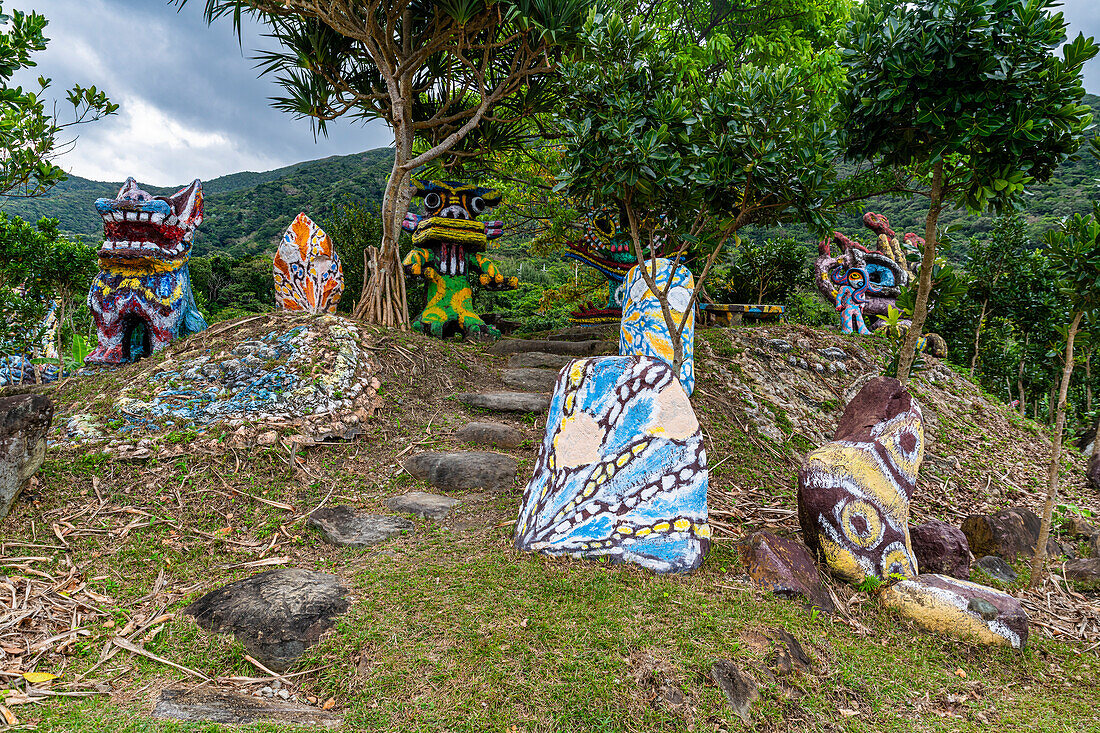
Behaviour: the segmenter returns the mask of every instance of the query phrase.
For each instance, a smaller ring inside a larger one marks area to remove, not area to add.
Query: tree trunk
[[[918,289],[911,324],[900,349],[898,363],[897,377],[903,386],[907,385],[916,353],[916,347],[926,319],[932,283],[932,271],[936,255],[937,243],[937,223],[943,200],[943,160],[935,163],[930,194],[930,200],[925,229],[925,243],[919,275]]]
[[[379,247],[369,247],[364,252],[364,283],[360,298],[353,312],[353,317],[384,326],[408,330],[409,320],[403,267],[401,263],[399,241],[401,227],[413,196],[409,181],[411,175],[403,167],[412,151],[411,121],[395,125],[395,156],[394,163],[384,195],[381,215],[383,228],[382,240]]]
[[[980,335],[984,321],[985,315],[989,300],[988,296],[983,302],[974,337],[974,351],[970,366],[970,376],[973,377],[975,373],[979,355]]]
[[[1024,348],[1020,361],[1018,371],[1018,380],[1017,384],[1019,392],[1019,413],[1022,418],[1026,418],[1026,396],[1024,386],[1023,377],[1026,363],[1027,347],[1029,343],[1030,334],[1026,333]]]
[[[1045,570],[1046,548],[1050,533],[1053,509],[1057,495],[1062,444],[1062,436],[1065,420],[1067,394],[1071,379],[1074,365],[1074,340],[1083,315],[1083,311],[1077,311],[1068,331],[1065,355],[1065,363],[1058,395],[1057,412],[1051,458],[1048,470],[1048,491],[1044,507],[1038,543],[1033,558],[1031,568],[1030,587],[1034,588],[1039,586]]]

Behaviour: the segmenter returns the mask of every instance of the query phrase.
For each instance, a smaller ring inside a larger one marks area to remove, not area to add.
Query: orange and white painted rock
[[[273,268],[277,308],[285,310],[297,310],[315,313],[327,312],[334,313],[345,285],[340,260],[329,236],[303,213],[300,213],[287,229],[275,255]]]

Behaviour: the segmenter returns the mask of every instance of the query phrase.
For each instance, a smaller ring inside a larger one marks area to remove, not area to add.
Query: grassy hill
[[[178,667],[111,649],[112,637],[131,637],[153,655],[216,680],[211,687],[257,693],[271,681],[246,661],[240,641],[201,630],[182,609],[204,592],[273,567],[296,567],[336,574],[351,592],[353,607],[295,669],[290,693],[315,707],[329,699],[349,730],[456,731],[798,731],[864,732],[1095,731],[1100,665],[1093,647],[1097,600],[1049,581],[1040,592],[1009,588],[1026,602],[1035,625],[1023,654],[921,631],[852,588],[826,580],[838,600],[838,614],[812,612],[758,590],[744,574],[737,542],[760,528],[798,538],[794,481],[804,453],[831,436],[845,401],[886,359],[884,342],[789,325],[698,332],[694,406],[707,437],[714,546],[702,569],[688,576],[657,576],[633,566],[518,553],[511,542],[520,493],[531,475],[545,421],[538,416],[492,415],[523,433],[526,443],[504,451],[521,462],[515,483],[502,489],[448,491],[462,502],[445,521],[416,519],[414,532],[372,548],[339,548],[325,544],[304,517],[322,503],[387,514],[385,499],[413,490],[437,491],[401,470],[401,460],[421,451],[460,449],[454,430],[487,415],[451,399],[456,390],[500,390],[504,360],[479,346],[363,327],[360,342],[381,385],[354,441],[313,443],[306,435],[351,410],[275,423],[253,414],[241,427],[219,423],[203,431],[123,431],[124,416],[137,402],[169,387],[152,375],[190,363],[196,354],[227,354],[270,331],[337,321],[284,314],[244,318],[178,342],[150,359],[44,388],[57,403],[56,433],[36,483],[0,527],[9,583],[39,583],[57,603],[85,603],[78,623],[66,613],[41,613],[19,628],[32,652],[0,647],[12,687],[23,669],[58,674],[40,704],[15,707],[20,720],[43,731],[193,731],[215,729],[148,718],[160,689],[193,683]],[[935,361],[911,383],[925,411],[927,447],[912,508],[912,524],[935,518],[955,525],[967,514],[1017,505],[1040,508],[1045,476],[1044,427],[1016,415],[948,367]],[[715,659],[730,659],[755,679],[761,693],[748,724],[738,720],[709,676]],[[827,346],[850,354],[849,371],[826,379],[771,352],[766,340],[779,337],[811,360]],[[1082,458],[1065,454],[1064,501],[1096,510],[1098,497],[1084,486]],[[781,631],[798,639],[810,662],[807,669],[784,668],[775,641]],[[99,442],[77,444],[64,435],[67,419],[79,413],[106,432]],[[245,730],[288,730],[281,725],[256,725]]]
[[[271,250],[292,219],[303,210],[313,218],[327,214],[335,202],[348,199],[379,203],[391,168],[392,152],[383,148],[355,154],[302,162],[267,172],[240,172],[202,182],[206,199],[206,219],[196,232],[195,255],[203,255],[218,251],[243,256]],[[0,204],[4,212],[33,221],[45,216],[59,218],[63,230],[97,242],[102,236],[102,223],[93,206],[94,199],[115,196],[122,182],[99,182],[73,176],[42,198],[28,200],[12,199]],[[180,186],[168,187],[145,186],[150,192],[164,195],[173,193],[188,182],[181,182]]]

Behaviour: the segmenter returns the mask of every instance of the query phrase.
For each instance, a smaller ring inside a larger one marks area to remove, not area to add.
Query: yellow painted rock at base
[[[1025,645],[1028,637],[1028,617],[1017,599],[1005,593],[974,583],[934,574],[922,574],[911,580],[904,580],[891,585],[879,595],[881,602],[928,630],[991,645],[1005,645],[1019,650]]]

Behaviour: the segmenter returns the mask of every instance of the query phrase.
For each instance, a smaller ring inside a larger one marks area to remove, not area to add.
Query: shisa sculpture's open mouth
[[[196,180],[172,196],[155,196],[141,189],[132,177],[125,182],[115,199],[98,199],[95,205],[103,220],[105,240],[99,252],[100,257],[126,259],[180,259],[189,256],[195,228],[203,219],[203,196],[200,182]]]

